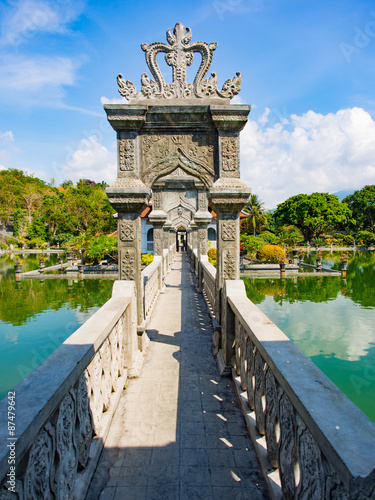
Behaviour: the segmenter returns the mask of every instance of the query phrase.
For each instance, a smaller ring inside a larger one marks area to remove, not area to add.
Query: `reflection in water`
[[[38,279],[24,279],[19,282],[15,282],[14,271],[14,261],[8,256],[0,258],[0,274],[2,278],[0,282],[0,399],[29,373],[38,366],[70,335],[110,298],[113,284],[113,280],[97,279],[89,279],[79,282],[75,279],[47,279],[42,281]],[[40,254],[28,256],[22,261],[24,271],[38,269]],[[46,255],[46,267],[58,263],[58,258],[57,254],[51,254],[49,259]]]
[[[375,252],[357,252],[348,263],[347,278],[327,276],[295,277],[280,279],[264,279],[244,278],[245,285],[248,296],[284,333],[364,411],[375,421]],[[323,264],[336,269],[340,268],[339,253],[328,253],[323,256]],[[313,251],[309,257],[308,263],[314,263],[315,256]]]

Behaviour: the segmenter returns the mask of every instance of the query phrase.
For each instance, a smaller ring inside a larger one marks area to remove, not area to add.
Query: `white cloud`
[[[73,85],[76,77],[76,71],[81,63],[66,57],[48,57],[42,56],[30,58],[20,55],[13,55],[0,57],[0,100],[4,102],[11,102],[33,103],[38,102],[45,105],[58,105],[65,93],[63,87],[67,85]]]
[[[77,149],[73,152],[69,161],[62,165],[62,173],[64,179],[69,179],[76,181],[82,178],[86,178],[94,180],[98,182],[103,180],[110,184],[116,179],[117,173],[117,154],[115,148],[112,152],[98,142],[97,136],[93,135],[83,139],[79,143]]]
[[[266,109],[258,122],[249,121],[241,135],[241,176],[254,192],[258,194],[268,208],[274,208],[289,197],[300,193],[325,192],[333,192],[345,189],[358,189],[367,184],[375,183],[375,122],[367,112],[361,108],[349,108],[325,115],[309,111],[301,116],[292,115],[288,118],[280,116],[271,127],[270,122],[272,111]]]
[[[125,98],[121,97],[117,97],[110,99],[104,96],[100,98],[100,100],[103,105],[106,104],[128,104],[128,102]]]
[[[0,132],[0,139],[3,143],[8,144],[12,142],[14,142],[14,138],[13,133],[12,131],[8,131],[4,132]]]
[[[62,0],[54,0],[54,2],[39,0],[14,0],[9,2],[11,7],[4,15],[2,23],[2,44],[16,44],[25,43],[38,33],[44,32],[49,33],[64,33],[68,32],[67,25],[77,18],[81,13],[84,5],[82,1],[76,0],[72,1]]]

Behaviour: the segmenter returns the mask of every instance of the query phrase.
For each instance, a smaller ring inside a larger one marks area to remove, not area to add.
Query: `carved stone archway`
[[[239,279],[239,213],[249,197],[250,190],[240,179],[239,144],[239,134],[247,122],[250,105],[230,105],[230,99],[240,91],[241,73],[225,82],[222,89],[218,89],[216,72],[206,79],[217,43],[193,42],[191,30],[178,22],[173,30],[167,30],[167,44],[162,43],[142,44],[148,66],[155,80],[151,80],[145,72],[141,77],[142,89],[137,93],[134,84],[123,79],[121,73],[117,78],[120,94],[129,100],[129,104],[109,104],[104,106],[109,122],[117,132],[118,154],[117,180],[107,190],[109,201],[119,214],[119,265],[120,279],[135,279],[139,297],[141,287],[140,260],[140,214],[149,201],[152,187],[153,210],[149,217],[154,226],[154,248],[157,254],[163,250],[163,227],[176,227],[182,222],[190,227],[193,232],[192,239],[197,235],[198,257],[206,253],[207,225],[211,218],[208,209],[208,201],[217,214],[217,291],[221,291],[225,279]],[[172,184],[164,181],[176,176],[176,172],[180,172],[182,180],[196,182],[196,211],[183,207],[183,214],[171,221],[171,212],[163,202],[165,190]],[[157,63],[157,55],[164,52],[167,64],[172,67],[173,82],[167,85]],[[186,67],[192,64],[195,54],[201,55],[201,64],[192,84],[186,81]],[[138,297],[138,322],[143,321],[142,300]],[[130,263],[134,263],[134,270],[130,270]]]

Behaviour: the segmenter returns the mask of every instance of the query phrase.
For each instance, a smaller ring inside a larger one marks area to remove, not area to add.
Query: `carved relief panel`
[[[231,222],[233,221],[223,221],[221,224],[221,237],[223,241],[235,241],[236,237],[236,226],[238,223],[237,221]]]
[[[189,175],[197,177],[203,181],[207,186],[212,185],[214,176],[214,134],[210,132],[206,133],[177,135],[165,134],[151,134],[141,136],[141,178],[147,186],[157,178],[170,174],[177,169],[180,169]]]
[[[223,275],[224,280],[232,280],[237,279],[237,271],[236,266],[237,266],[235,254],[235,248],[227,248],[223,253],[222,261]]]
[[[124,220],[120,220],[119,223],[119,236],[121,241],[125,242],[129,242],[134,241],[135,237],[135,223],[132,221]]]
[[[118,152],[118,177],[126,177],[130,175],[134,177],[134,173],[136,170],[136,140],[137,134],[131,133],[125,137],[120,134],[119,133],[117,142]]]
[[[136,260],[135,249],[131,248],[127,248],[121,252],[121,264],[120,268],[121,270],[121,274],[120,279],[125,280],[134,280],[136,275]]]
[[[221,156],[221,177],[240,177],[239,168],[239,137],[231,136],[220,136]]]

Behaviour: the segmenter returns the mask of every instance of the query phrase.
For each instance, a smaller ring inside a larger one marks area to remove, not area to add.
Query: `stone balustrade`
[[[213,315],[217,315],[216,303],[218,299],[216,291],[216,269],[213,265],[209,263],[207,257],[202,261],[203,279],[203,292]]]
[[[16,428],[14,441],[10,441],[7,425],[7,397],[0,402],[0,480],[2,485],[0,499],[16,498],[25,499],[54,498],[59,499],[84,498],[107,434],[112,417],[132,366],[136,363],[139,354],[137,334],[137,307],[134,281],[119,281],[114,284],[112,298],[73,334],[35,370],[14,389],[16,404]],[[14,456],[17,469],[15,490],[16,494],[11,496],[8,482],[10,449],[7,445],[15,445]]]
[[[145,317],[146,321],[148,321],[158,296],[161,290],[162,278],[161,257],[155,256],[153,262],[146,267],[142,272],[142,274],[144,281],[144,309]]]
[[[284,333],[247,298],[244,284],[241,280],[225,281],[223,322],[220,330],[214,337],[217,343],[215,354],[219,357],[219,351],[223,351],[221,356],[232,368],[232,372],[249,431],[254,442],[264,475],[268,483],[272,498],[297,499],[319,499],[326,498],[349,499],[375,499],[375,424],[355,405],[294,345]],[[203,263],[204,277],[203,281],[204,295],[213,309],[217,297],[213,288],[216,272],[208,263]]]

